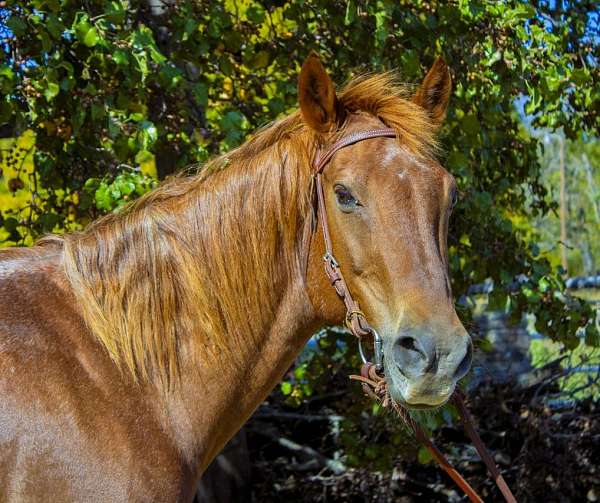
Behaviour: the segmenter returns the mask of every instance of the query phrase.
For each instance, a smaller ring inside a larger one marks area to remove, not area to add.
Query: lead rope
[[[508,503],[517,503],[517,500],[511,491],[497,466],[485,446],[474,426],[474,422],[466,406],[464,399],[464,395],[462,391],[457,389],[453,396],[453,401],[458,408],[463,426],[480,456],[486,465],[487,469],[492,475],[497,486]]]
[[[471,486],[449,462],[447,459],[429,438],[418,424],[410,415],[407,410],[391,398],[389,392],[385,378],[379,375],[372,364],[364,364],[361,370],[361,375],[349,375],[350,379],[362,382],[363,392],[386,408],[391,405],[393,409],[413,433],[419,442],[423,444],[440,466],[453,480],[457,485],[473,503],[484,503],[482,499]],[[518,503],[475,429],[472,418],[464,402],[463,392],[457,389],[451,400],[457,405],[463,426],[498,487],[507,503]]]

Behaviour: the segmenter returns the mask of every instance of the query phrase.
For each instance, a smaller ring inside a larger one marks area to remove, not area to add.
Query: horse
[[[447,227],[457,191],[455,180],[437,161],[437,133],[445,115],[452,86],[448,66],[438,58],[414,93],[388,72],[353,78],[338,92],[319,58],[313,53],[302,63],[298,83],[299,110],[263,128],[241,146],[208,162],[198,173],[176,175],[120,211],[100,218],[82,231],[44,237],[32,248],[4,249],[0,254],[0,500],[4,502],[42,501],[191,501],[203,470],[254,411],[290,367],[311,334],[326,324],[341,324],[347,312],[323,271],[324,237],[317,231],[312,165],[319,151],[352,133],[386,127],[394,131],[396,137],[373,137],[336,151],[322,175],[322,189],[331,241],[349,290],[382,340],[385,374],[392,399],[406,407],[430,409],[445,404],[470,366],[472,341],[455,312],[448,270]]]

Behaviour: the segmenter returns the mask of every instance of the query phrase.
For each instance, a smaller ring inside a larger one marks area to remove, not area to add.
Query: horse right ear
[[[429,115],[434,125],[439,126],[445,117],[452,86],[451,76],[448,67],[442,58],[438,58],[430,70],[413,98],[413,102],[425,109]]]
[[[328,132],[335,128],[338,121],[338,105],[333,83],[315,52],[311,52],[303,64],[300,73],[298,87],[298,92],[300,108],[303,119],[308,126],[320,132]]]

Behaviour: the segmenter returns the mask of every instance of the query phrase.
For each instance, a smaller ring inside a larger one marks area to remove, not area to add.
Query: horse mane
[[[236,349],[248,336],[259,344],[263,329],[274,317],[279,292],[289,277],[303,274],[302,236],[311,221],[312,203],[310,192],[311,162],[324,139],[305,126],[299,112],[295,113],[264,128],[242,146],[207,163],[197,174],[172,177],[119,212],[110,214],[94,222],[83,231],[44,239],[62,243],[64,268],[87,325],[120,369],[128,369],[137,380],[152,380],[168,386],[177,380],[181,353],[191,348],[204,358],[224,353],[234,355]],[[417,154],[427,155],[435,150],[435,129],[425,111],[410,101],[408,88],[396,83],[393,73],[385,73],[360,77],[349,82],[337,95],[347,112],[372,114],[397,131],[403,144]],[[252,225],[260,228],[260,232],[249,232]]]

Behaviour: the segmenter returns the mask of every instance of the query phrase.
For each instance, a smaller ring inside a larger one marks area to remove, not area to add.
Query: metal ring
[[[363,363],[364,364],[369,363],[369,362],[364,352],[364,349],[362,345],[362,340],[360,337],[358,340],[358,347],[360,356]]]
[[[369,329],[373,335],[374,341],[374,364],[377,371],[379,372],[383,370],[383,342],[381,337],[375,329],[371,328]],[[365,353],[362,343],[362,339],[359,337],[358,344],[359,354],[363,363],[365,364],[370,363]]]

